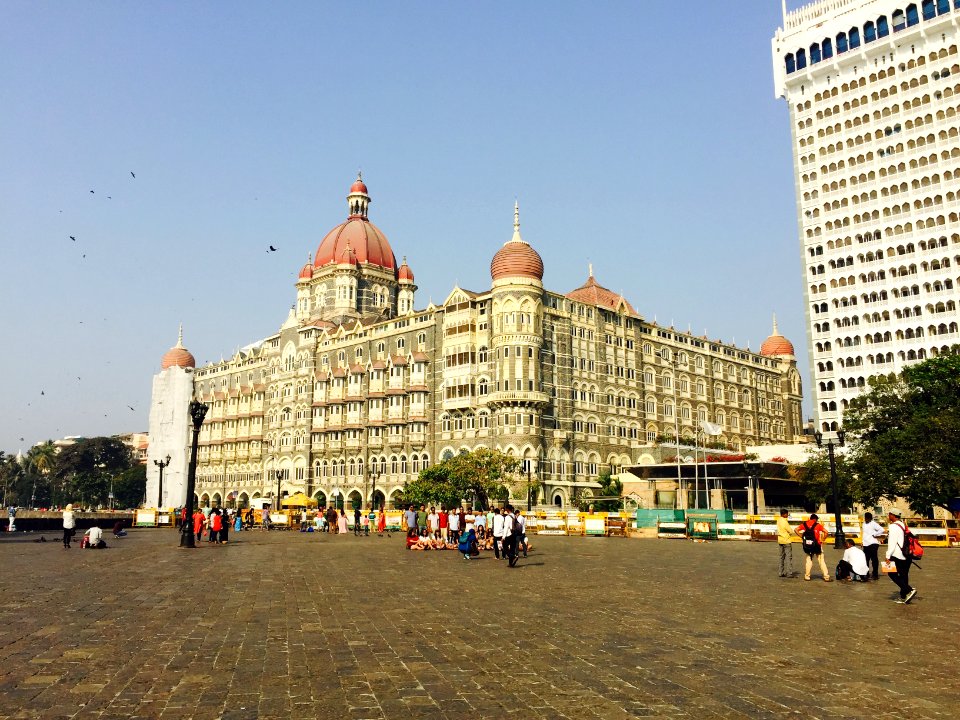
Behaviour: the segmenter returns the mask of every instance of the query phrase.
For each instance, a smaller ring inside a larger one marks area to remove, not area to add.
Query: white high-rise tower
[[[960,203],[958,199],[960,164],[960,0],[819,0],[787,13],[772,42],[776,95],[787,100],[790,115],[815,411],[819,430],[838,430],[850,400],[865,389],[870,376],[898,372],[907,364],[946,352],[959,341],[957,307],[960,278]]]

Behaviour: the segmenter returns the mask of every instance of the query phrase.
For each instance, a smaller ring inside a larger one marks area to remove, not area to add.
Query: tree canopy
[[[461,453],[421,471],[417,479],[407,484],[404,490],[404,503],[442,505],[448,508],[459,506],[464,500],[478,508],[486,509],[492,500],[505,500],[508,496],[507,485],[519,483],[516,476],[521,464],[519,460],[496,450],[480,448],[468,453]]]
[[[916,511],[927,513],[935,506],[946,507],[950,499],[960,496],[960,354],[945,354],[904,368],[900,376],[878,376],[870,379],[870,391],[854,399],[845,415],[845,429],[857,439],[848,455],[848,461],[856,478],[856,499],[871,505],[881,497],[904,497]],[[953,353],[960,351],[960,346],[954,346]]]
[[[596,497],[582,496],[577,498],[578,509],[585,512],[592,505],[595,512],[614,512],[619,510],[623,507],[622,494],[622,485],[621,481],[613,477],[608,469],[603,469],[597,478],[600,485]]]

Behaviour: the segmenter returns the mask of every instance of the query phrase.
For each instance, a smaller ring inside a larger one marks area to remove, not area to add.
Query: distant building
[[[149,437],[148,433],[136,432],[118,435],[117,438],[132,451],[140,464],[146,464],[148,459]]]
[[[542,258],[520,235],[519,209],[515,207],[513,236],[492,256],[490,287],[478,292],[455,287],[441,304],[415,310],[415,276],[405,259],[399,264],[385,235],[367,217],[371,196],[359,177],[347,195],[348,218],[328,232],[296,281],[296,303],[278,332],[237,352],[231,359],[198,368],[181,343],[164,357],[162,372],[155,377],[150,430],[150,458],[172,454],[168,474],[185,477],[189,394],[211,406],[201,430],[196,494],[198,502],[247,504],[254,499],[301,491],[323,502],[392,505],[423,468],[460,452],[484,446],[512,454],[541,486],[539,501],[564,507],[577,495],[593,493],[601,470],[616,472],[635,463],[645,447],[660,440],[693,436],[702,421],[720,426],[718,441],[739,449],[751,444],[796,442],[801,435],[801,382],[791,344],[775,330],[758,353],[645,321],[624,297],[602,286],[590,271],[582,286],[566,293],[546,290]],[[148,504],[156,493],[157,468],[148,463]],[[169,495],[169,505],[180,504],[182,496]]]
[[[775,93],[787,101],[790,119],[816,425],[820,431],[839,430],[850,401],[865,390],[871,375],[897,373],[911,363],[949,352],[960,339],[956,304],[960,301],[960,182],[960,125],[957,120],[960,109],[960,3],[955,0],[819,0],[784,15],[784,27],[776,31],[772,44]]]

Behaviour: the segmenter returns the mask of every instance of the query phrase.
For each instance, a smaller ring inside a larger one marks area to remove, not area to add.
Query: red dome
[[[312,263],[309,262],[303,266],[299,274],[299,280],[308,280],[312,279],[313,270],[312,269]]]
[[[317,250],[314,266],[318,268],[339,261],[349,245],[353,253],[355,262],[376,265],[388,270],[396,270],[397,265],[395,257],[388,241],[384,234],[366,218],[354,216],[330,231],[321,242]]]
[[[760,350],[760,354],[766,356],[774,356],[795,355],[794,348],[791,342],[783,336],[778,334],[775,334],[768,337],[763,343]]]
[[[403,281],[414,282],[414,275],[411,269],[404,258],[402,263],[399,269],[397,274],[398,280]]]
[[[507,277],[527,277],[542,280],[544,269],[542,260],[538,253],[527,243],[521,240],[510,240],[493,257],[490,268],[491,276],[494,281]]]
[[[350,194],[359,193],[366,195],[369,193],[367,187],[359,177],[352,185],[350,189]]]
[[[177,346],[167,351],[162,358],[161,367],[164,370],[171,367],[192,368],[196,367],[195,358],[191,353],[181,346]]]

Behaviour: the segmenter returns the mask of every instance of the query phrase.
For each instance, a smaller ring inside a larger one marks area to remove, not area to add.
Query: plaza
[[[811,718],[953,718],[960,696],[957,680],[960,598],[955,587],[960,552],[933,548],[913,578],[920,594],[909,607],[893,603],[893,583],[849,584],[777,578],[775,543],[703,543],[612,538],[533,537],[534,549],[512,572],[488,553],[468,563],[456,552],[407,553],[401,534],[381,538],[253,531],[232,534],[230,545],[180,550],[173,529],[135,529],[103,551],[63,550],[55,536],[36,544],[37,534],[4,535],[0,541],[0,717],[5,718],[545,718],[758,718],[800,715]],[[838,552],[828,547],[826,559],[832,571]]]

